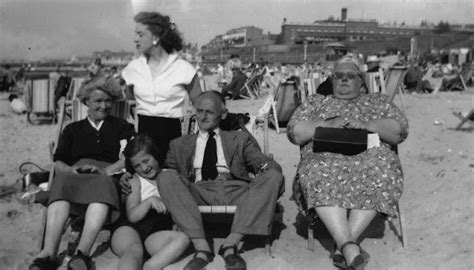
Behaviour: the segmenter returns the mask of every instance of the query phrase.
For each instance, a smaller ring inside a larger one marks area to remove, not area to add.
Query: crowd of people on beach
[[[107,226],[112,232],[110,248],[119,258],[118,269],[162,269],[182,258],[189,246],[193,246],[194,254],[185,266],[184,270],[202,270],[212,263],[216,253],[208,241],[199,206],[236,206],[230,231],[217,252],[224,260],[226,269],[247,270],[247,263],[240,254],[239,245],[246,235],[270,235],[278,199],[288,191],[301,211],[316,214],[327,228],[334,241],[334,247],[330,255],[334,267],[340,269],[364,269],[371,257],[361,246],[361,236],[378,213],[394,217],[403,191],[403,172],[395,147],[408,137],[408,121],[402,111],[383,94],[366,91],[365,73],[386,71],[378,56],[345,55],[331,66],[321,63],[294,65],[261,63],[251,63],[247,68],[235,54],[227,62],[207,71],[217,74],[220,89],[201,89],[200,79],[205,67],[196,67],[180,57],[179,52],[183,47],[183,39],[170,17],[156,12],[140,12],[135,17],[135,44],[139,56],[121,70],[116,67],[104,67],[99,58],[89,65],[87,77],[75,97],[88,107],[86,119],[71,123],[63,129],[54,154],[54,176],[50,187],[42,249],[32,260],[29,270],[57,269],[62,263],[59,259],[59,247],[65,224],[72,215],[84,219],[75,253],[67,262],[68,269],[93,269],[92,247],[100,231]],[[246,130],[229,130],[223,125],[229,114],[227,103],[239,98],[244,85],[252,76],[261,76],[262,84],[275,85],[288,80],[300,82],[307,79],[319,79],[319,88],[295,109],[287,125],[288,142],[300,146],[300,159],[291,190],[285,190],[282,167],[272,158],[264,154],[252,134]],[[135,99],[137,128],[123,119],[110,115],[114,101],[127,98]],[[192,103],[198,132],[182,135],[181,121],[188,103]],[[423,73],[417,63],[411,61],[405,84],[411,89],[417,89]],[[454,71],[435,64],[428,68],[434,77]],[[367,140],[369,134],[378,134],[360,150],[354,149],[354,139]],[[9,90],[23,79],[9,72],[6,81]],[[66,76],[59,69],[49,75],[57,83]],[[340,140],[337,145],[325,142],[327,138]]]

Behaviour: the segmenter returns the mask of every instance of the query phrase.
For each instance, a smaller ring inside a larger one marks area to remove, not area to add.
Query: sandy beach
[[[366,270],[386,269],[474,269],[474,217],[473,175],[474,171],[474,126],[468,122],[458,131],[453,129],[460,120],[451,113],[456,112],[467,112],[474,107],[474,88],[461,92],[442,92],[434,94],[404,94],[402,103],[398,95],[394,102],[404,109],[409,121],[409,137],[398,148],[405,175],[404,192],[400,204],[405,216],[405,223],[408,242],[404,249],[399,239],[384,221],[379,219],[369,228],[368,237],[360,244],[372,255]],[[278,134],[275,130],[270,130],[270,152],[282,166],[286,182],[286,192],[279,201],[282,207],[282,222],[274,226],[276,233],[272,246],[272,255],[267,255],[262,241],[250,241],[257,243],[242,254],[248,264],[248,269],[334,269],[328,255],[333,243],[320,224],[315,230],[316,244],[313,252],[307,248],[306,230],[301,221],[296,205],[290,200],[291,186],[299,159],[299,148],[289,142],[285,133]],[[8,108],[7,94],[2,93],[0,103],[0,185],[14,184],[21,176],[17,169],[22,162],[32,161],[46,168],[49,163],[48,141],[52,140],[57,125],[30,125],[24,115],[12,115]],[[0,197],[0,269],[26,269],[38,251],[43,206],[38,204],[28,205],[19,204],[12,196]],[[256,100],[246,100],[230,101],[228,107],[231,112],[247,112],[255,116],[264,102],[263,98]],[[116,269],[117,259],[111,251],[107,251],[95,259],[97,269]],[[191,259],[189,255],[165,269],[181,269]],[[224,260],[217,256],[207,269],[224,269]],[[257,128],[254,135],[259,142],[263,143],[263,128]],[[218,248],[222,239],[216,239],[214,247]]]

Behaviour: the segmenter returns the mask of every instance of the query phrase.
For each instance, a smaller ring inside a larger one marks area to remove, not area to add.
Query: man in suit
[[[166,169],[160,175],[157,181],[161,196],[174,221],[183,232],[187,234],[193,243],[195,250],[194,258],[185,266],[184,270],[204,269],[206,265],[213,260],[214,255],[205,238],[201,216],[197,205],[238,205],[233,220],[231,231],[218,252],[224,258],[227,269],[246,269],[246,263],[238,253],[237,245],[245,234],[264,235],[269,235],[278,195],[283,192],[284,187],[281,167],[274,161],[262,153],[249,134],[241,131],[224,131],[219,129],[219,122],[226,117],[227,111],[225,105],[225,100],[219,92],[215,91],[202,92],[195,104],[197,120],[199,130],[198,134],[182,136],[170,142],[170,146],[164,166]],[[256,177],[251,179],[248,172],[254,173]],[[209,156],[214,156],[209,163]]]

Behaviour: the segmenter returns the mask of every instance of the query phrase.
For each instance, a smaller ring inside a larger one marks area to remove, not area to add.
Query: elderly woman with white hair
[[[318,216],[326,226],[336,243],[335,251],[332,256],[334,265],[340,268],[351,269],[363,269],[370,256],[359,246],[358,239],[378,212],[390,215],[396,214],[396,207],[403,190],[403,177],[401,165],[397,155],[390,147],[399,144],[408,136],[408,122],[402,112],[385,96],[379,93],[367,94],[364,88],[363,73],[357,60],[346,56],[335,64],[332,78],[333,94],[326,96],[317,94],[310,97],[307,103],[302,104],[294,113],[288,125],[288,139],[301,147],[301,160],[298,167],[294,185],[295,200],[300,204],[305,201],[308,209],[314,208]],[[334,151],[313,151],[313,140],[320,127],[324,128],[363,129],[370,133],[378,133],[381,145],[364,150],[358,154],[348,155]]]
[[[68,264],[68,269],[91,269],[90,251],[99,232],[104,225],[112,222],[120,216],[119,193],[114,179],[110,176],[124,168],[124,160],[119,158],[119,153],[134,134],[134,129],[132,125],[124,120],[110,115],[111,106],[114,100],[121,95],[121,89],[116,79],[100,74],[83,85],[79,91],[78,97],[88,108],[88,116],[84,119],[67,125],[63,131],[54,155],[55,167],[55,175],[50,190],[47,220],[43,248],[33,261],[29,269],[56,269],[59,264],[57,260],[57,253],[64,226],[70,215],[81,216],[85,219],[76,254],[71,259]]]

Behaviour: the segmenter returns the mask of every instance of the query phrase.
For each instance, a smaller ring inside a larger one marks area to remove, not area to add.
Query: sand
[[[370,234],[361,244],[371,254],[371,260],[365,269],[474,269],[473,249],[474,231],[474,198],[473,194],[474,146],[473,126],[468,122],[460,131],[452,130],[460,120],[451,113],[459,111],[467,111],[474,107],[474,88],[469,91],[431,94],[407,94],[403,96],[403,106],[410,123],[409,138],[398,147],[405,175],[404,193],[400,202],[405,216],[406,235],[409,242],[404,249],[397,235],[381,220],[369,228]],[[289,143],[285,133],[278,134],[270,129],[270,151],[282,166],[286,181],[286,191],[280,201],[283,211],[282,218],[283,224],[275,225],[278,238],[273,241],[271,256],[267,254],[262,243],[255,241],[256,245],[242,254],[248,263],[248,269],[334,269],[328,256],[331,248],[331,241],[320,225],[315,232],[317,239],[313,253],[307,248],[306,229],[296,219],[298,212],[295,204],[290,200],[291,185],[299,158],[299,148]],[[8,109],[8,102],[2,94],[0,108],[0,181],[1,185],[13,184],[20,176],[17,166],[26,161],[33,161],[45,167],[49,164],[48,143],[53,137],[56,125],[33,125],[26,123],[26,116],[12,115]],[[43,209],[41,205],[21,205],[12,196],[0,197],[0,269],[25,269],[38,251],[38,247]],[[232,101],[229,106],[231,112],[247,112],[255,116],[264,99]],[[117,260],[114,254],[109,250],[95,259],[97,269],[116,269]],[[207,269],[224,269],[223,259],[217,256]],[[181,269],[191,257],[187,256],[167,269]],[[262,143],[263,129],[257,129],[254,136]],[[216,239],[215,248],[219,246],[221,239]],[[395,102],[400,105],[400,100],[397,96]]]

